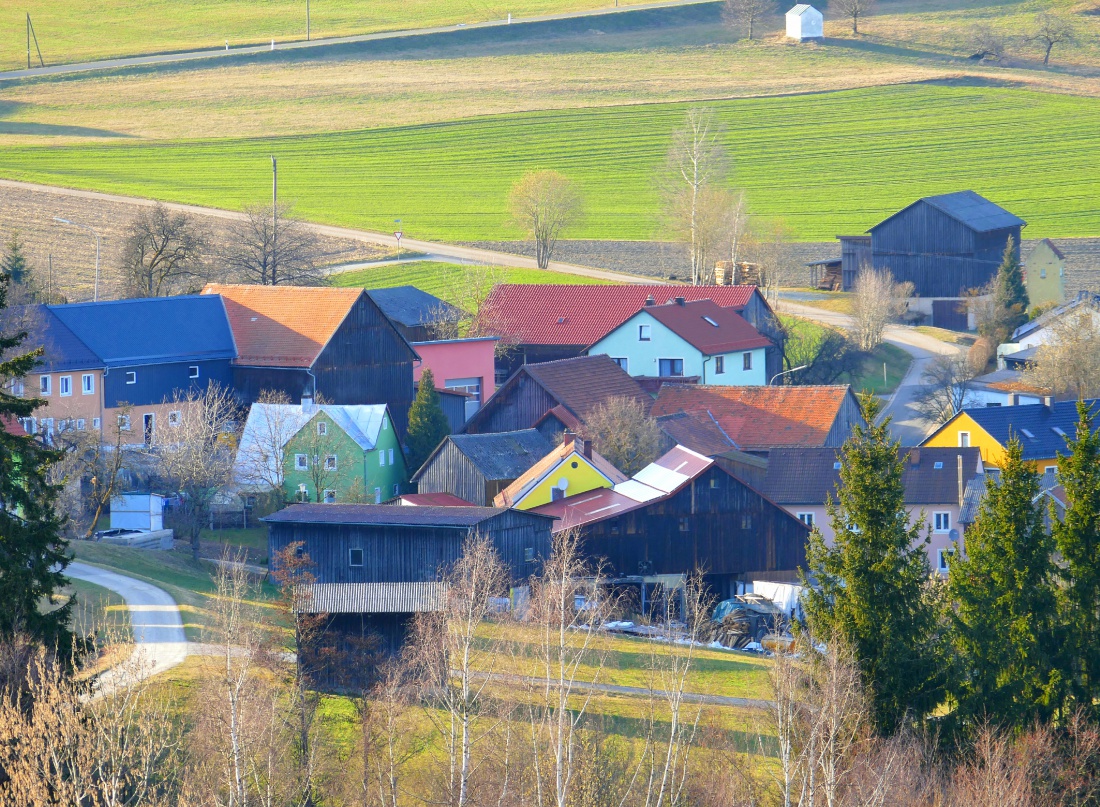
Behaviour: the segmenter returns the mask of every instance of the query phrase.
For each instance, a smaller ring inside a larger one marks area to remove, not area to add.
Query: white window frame
[[[131,431],[131,419],[129,414],[121,414],[116,417],[118,417],[118,427],[120,431]]]
[[[324,470],[329,471],[334,471],[338,470],[338,456],[334,454],[326,455],[324,459]]]
[[[365,551],[361,548],[356,547],[354,548],[349,548],[349,554],[348,558],[349,562],[349,567],[360,568],[364,565],[365,555]],[[355,563],[353,559],[354,557],[353,553],[359,553],[359,562]]]
[[[681,357],[660,357],[657,359],[658,367],[658,377],[679,378],[684,377],[685,367],[685,360]],[[670,363],[680,361],[680,371],[679,375],[670,372],[667,376],[661,374],[661,362],[668,362]]]
[[[643,342],[647,342],[652,341],[652,328],[651,324],[638,324],[638,341]]]
[[[390,448],[388,451],[388,465],[394,465],[394,448]]]
[[[98,418],[93,418],[92,422],[93,426],[93,430],[97,430],[97,431],[101,429],[101,419],[97,417]]]
[[[951,513],[948,511],[935,511],[933,514],[933,531],[938,534],[943,534],[950,533],[951,529]]]
[[[189,379],[196,379],[200,378],[200,367],[196,365],[190,365],[189,368]]]
[[[95,391],[95,375],[90,373],[82,374],[82,395],[92,395]]]
[[[171,410],[168,415],[168,426],[175,428],[180,425],[182,414],[180,410]]]
[[[379,449],[378,453],[380,462],[379,463],[380,467],[386,467],[386,454],[385,449]]]
[[[136,371],[125,371],[125,385],[131,385],[136,384]]]
[[[382,496],[380,487],[375,487],[374,492],[375,500],[374,504],[381,504]]]
[[[309,470],[308,454],[299,454],[295,453],[295,470]]]
[[[317,436],[327,436],[327,422],[323,421],[319,421],[317,424]]]
[[[60,397],[72,397],[72,375],[63,375],[59,377],[59,383],[58,387]]]
[[[953,547],[937,550],[937,571],[944,573],[948,572],[947,558],[955,554],[955,548]]]
[[[82,431],[86,429],[86,419],[82,418],[78,418],[76,421],[76,429]]]
[[[40,394],[44,396],[50,396],[52,393],[52,377],[48,374],[40,375]]]
[[[715,374],[725,374],[724,361],[724,356],[716,356],[715,359]]]
[[[25,381],[21,378],[16,378],[11,380],[11,391],[13,396],[18,397],[22,397],[25,392]]]
[[[743,371],[751,371],[753,368],[753,354],[750,350],[742,354],[743,364]]]
[[[958,447],[970,447],[971,433],[968,431],[959,431],[957,437]]]
[[[812,512],[798,512],[797,517],[804,525],[811,529],[815,528],[815,514]]]
[[[322,503],[329,504],[336,504],[336,493],[335,489],[324,489],[322,493]]]

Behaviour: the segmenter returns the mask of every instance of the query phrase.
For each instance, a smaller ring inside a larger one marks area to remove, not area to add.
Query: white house
[[[767,384],[765,352],[773,344],[734,310],[720,306],[710,299],[687,302],[680,296],[663,305],[649,304],[588,348],[588,355],[606,354],[633,377],[661,378],[694,377],[704,384],[718,385],[761,386]]]
[[[786,13],[786,37],[799,41],[816,40],[823,40],[823,16],[821,12],[807,4],[798,4]]]

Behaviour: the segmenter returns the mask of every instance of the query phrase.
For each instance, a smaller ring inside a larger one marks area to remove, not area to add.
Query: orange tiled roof
[[[748,451],[783,446],[823,446],[849,392],[848,386],[714,386],[664,385],[649,414],[658,417],[684,412],[711,416],[739,449]]]
[[[222,296],[238,351],[237,365],[279,367],[309,367],[346,317],[355,303],[364,292],[358,288],[233,285],[210,283],[204,289],[203,294],[218,294]]]

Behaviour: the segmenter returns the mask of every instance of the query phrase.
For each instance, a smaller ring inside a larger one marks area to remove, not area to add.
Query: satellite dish
[[[557,485],[558,488],[563,491],[567,490],[569,483],[568,478],[563,477],[558,480]]]
[[[949,537],[952,542],[957,542],[959,538],[959,533],[957,529],[951,529],[949,533]]]

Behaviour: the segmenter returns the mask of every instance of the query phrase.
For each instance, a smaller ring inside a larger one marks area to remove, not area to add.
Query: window
[[[1046,269],[1047,268],[1043,267],[1040,270],[1040,278],[1045,280],[1046,276]]]
[[[177,410],[169,411],[168,420],[169,426],[174,427],[178,427],[180,423],[181,419],[181,411]]]
[[[651,341],[651,325],[647,324],[638,325],[638,341]]]
[[[933,519],[934,531],[938,533],[946,533],[950,531],[951,527],[951,517],[949,512],[935,512],[933,515]]]
[[[40,422],[42,430],[47,436],[52,436],[54,432],[54,418],[43,418]]]
[[[948,559],[955,554],[955,548],[949,548],[947,549],[942,549],[937,551],[937,567],[939,572],[944,573],[948,572]]]
[[[718,356],[715,360],[715,374],[724,374],[724,356]]]
[[[837,461],[833,463],[833,469],[840,471],[842,466],[841,462]]]
[[[308,457],[304,454],[295,454],[295,470],[308,470]]]
[[[143,439],[146,445],[150,445],[153,443],[155,434],[155,413],[145,413],[143,416]]]
[[[386,453],[384,449],[380,449],[378,452],[379,459],[379,463],[380,467],[385,467],[386,463]]]
[[[394,486],[393,484],[393,497],[396,497],[400,495],[399,490],[400,487],[399,484],[395,484]]]
[[[970,447],[970,432],[958,432],[958,447]]]
[[[136,384],[136,371],[127,371],[125,374],[125,383],[128,385]]]
[[[718,323],[709,316],[704,316],[703,318],[705,322],[716,328],[719,327]]]
[[[628,372],[628,357],[611,357],[611,360],[621,368],[624,372]]]
[[[383,418],[382,425],[382,430],[387,430],[388,428],[388,417],[384,416]]]
[[[326,455],[324,462],[324,469],[329,471],[333,470],[337,470],[337,455]]]
[[[123,431],[129,431],[131,428],[130,415],[118,415],[118,428]]]
[[[40,393],[43,395],[50,395],[52,390],[51,380],[51,376],[47,375],[40,375]]]
[[[354,567],[363,567],[364,550],[360,548],[349,549],[349,566]]]
[[[551,488],[551,501],[557,501],[563,499],[565,496],[565,491],[556,486]]]
[[[323,421],[317,422],[317,432],[318,436],[323,436],[327,435],[327,423]]]
[[[942,470],[944,466],[942,461],[936,461],[938,462],[934,462],[934,470]]]
[[[743,355],[743,370],[748,371],[752,370],[753,366],[752,357],[752,352],[744,352]]]
[[[394,463],[394,451],[391,447],[388,451],[388,464],[392,466]]]
[[[535,562],[535,551],[533,547],[525,547],[524,552],[524,558],[525,562]]]
[[[101,422],[100,418],[94,418],[92,422],[94,430],[99,430],[101,427]]]
[[[690,532],[690,517],[680,517],[678,521],[679,529],[680,532]]]
[[[59,394],[62,396],[72,396],[72,376],[66,375],[59,377]]]
[[[82,394],[87,395],[94,394],[94,374],[82,374]]]
[[[37,419],[33,417],[21,418],[21,424],[23,425],[24,429],[29,435],[33,435],[37,434]]]
[[[375,487],[374,492],[375,504],[381,504],[382,497],[380,487]]]
[[[200,370],[199,366],[191,365],[193,366],[189,366],[189,379],[198,379],[200,376]]]
[[[17,397],[23,396],[25,391],[24,379],[18,378],[12,380],[11,387],[12,394]]]
[[[659,367],[659,375],[662,377],[668,377],[673,376],[678,377],[683,376],[683,359],[658,359]]]
[[[443,388],[465,393],[471,396],[474,401],[481,402],[481,395],[482,377],[467,377],[469,378],[446,379]]]
[[[336,499],[336,495],[335,490],[329,489],[325,489],[323,492],[323,502],[327,504],[331,504],[335,503]]]
[[[77,430],[81,430],[82,431],[86,429],[86,420],[82,418],[76,419],[76,426]]]
[[[815,525],[814,514],[813,512],[799,512],[796,517],[808,527],[812,529]]]

